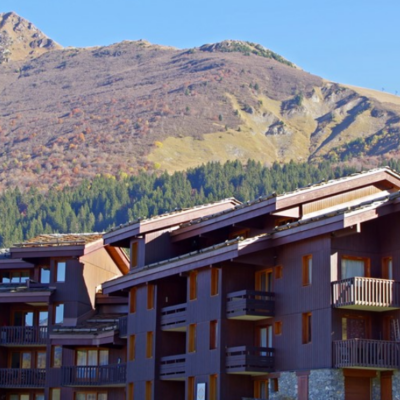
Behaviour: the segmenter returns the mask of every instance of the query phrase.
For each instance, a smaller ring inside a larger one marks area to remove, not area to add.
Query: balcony
[[[337,308],[343,308],[359,310],[374,311],[388,311],[400,308],[400,282],[389,280],[372,278],[358,277],[354,277],[332,283],[332,298],[333,306]]]
[[[9,368],[5,369],[0,369],[0,388],[45,388],[46,373],[46,369],[24,369]]]
[[[162,330],[169,331],[186,331],[186,311],[187,307],[185,303],[173,306],[165,307],[161,309],[161,326]]]
[[[47,344],[48,334],[48,330],[47,326],[22,327],[18,326],[13,326],[9,327],[0,327],[0,346],[5,346],[9,347],[16,346],[42,346]]]
[[[335,368],[354,368],[365,369],[372,368],[380,370],[390,370],[400,368],[399,343],[390,341],[359,339],[349,339],[351,340],[339,341],[333,341],[333,355],[334,359],[333,363]]]
[[[272,371],[274,367],[274,349],[272,348],[260,347],[241,346],[237,347],[228,348],[226,354],[226,372],[233,374],[258,375],[262,375]]]
[[[181,355],[176,355],[172,356],[162,357],[160,361],[160,378],[164,380],[184,380],[186,371],[186,355],[185,354]]]
[[[119,334],[120,338],[126,338],[127,336],[127,332],[128,316],[119,318],[118,322],[118,326]]]
[[[78,366],[62,367],[62,386],[81,387],[100,387],[104,386],[111,387],[124,387],[126,382],[126,364],[117,364],[113,365],[93,366]]]
[[[227,294],[227,318],[232,319],[249,320],[253,321],[274,317],[274,301],[275,297],[274,293],[251,290],[244,290]]]

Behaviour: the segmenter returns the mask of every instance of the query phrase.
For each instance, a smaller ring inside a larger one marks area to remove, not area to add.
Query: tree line
[[[245,166],[238,161],[229,161],[223,164],[216,162],[207,164],[181,172],[159,174],[155,173],[140,172],[136,175],[118,178],[100,175],[91,181],[85,180],[77,186],[61,189],[51,189],[46,193],[41,193],[33,187],[24,193],[17,189],[7,190],[0,195],[0,249],[44,233],[103,232],[121,224],[141,218],[145,218],[179,209],[215,201],[229,197],[234,197],[243,202],[267,195],[275,192],[279,194],[322,181],[337,178],[356,172],[355,167],[345,166],[335,166],[328,161],[315,165],[291,162],[287,164],[274,163],[270,168],[263,165],[250,159]],[[398,161],[390,161],[390,167],[397,170],[400,166]]]

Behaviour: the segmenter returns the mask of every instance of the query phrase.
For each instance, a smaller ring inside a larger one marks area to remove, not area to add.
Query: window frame
[[[188,327],[188,353],[195,353],[196,351],[196,335],[197,325],[195,324],[190,324]]]
[[[51,346],[51,367],[54,368],[61,368],[62,364],[62,346],[58,345],[55,345]],[[56,362],[56,349],[60,348],[60,365],[56,365],[55,360]]]
[[[64,323],[65,319],[65,303],[54,303],[53,306],[54,313],[53,317],[54,325],[61,325]],[[59,307],[62,306],[62,321],[57,321],[57,308]]]
[[[281,320],[277,321],[275,321],[273,325],[275,326],[273,328],[274,336],[278,336],[282,335],[283,324]]]
[[[148,331],[146,334],[146,358],[149,359],[153,358],[153,341],[154,335],[152,331]]]
[[[312,312],[307,312],[302,314],[302,344],[308,344],[312,342]]]
[[[128,361],[134,361],[136,357],[136,335],[134,334],[129,336],[128,351]]]
[[[219,283],[220,277],[219,279],[220,269],[218,268],[211,268],[211,275],[210,280],[211,278],[210,287],[210,296],[217,296],[219,293]]]
[[[209,324],[210,335],[209,340],[209,348],[210,350],[214,350],[218,348],[218,321],[216,320],[211,320]]]
[[[197,300],[197,291],[198,271],[196,270],[192,270],[194,271],[190,271],[189,276],[189,300],[192,301]]]
[[[56,260],[55,263],[55,282],[59,283],[63,283],[66,282],[67,266],[67,261],[65,260]],[[59,270],[60,272],[59,264],[60,264],[63,263],[64,265],[63,275],[59,280]]]
[[[313,263],[313,259],[312,254],[309,254],[302,257],[302,287],[311,286],[312,282],[312,277],[313,267],[312,269]]]
[[[387,256],[382,258],[382,278],[385,279],[390,280],[394,280],[393,273],[393,257],[391,256]]]
[[[154,300],[155,294],[155,285],[151,284],[148,284],[147,287],[147,310],[153,310],[154,308],[155,298]]]

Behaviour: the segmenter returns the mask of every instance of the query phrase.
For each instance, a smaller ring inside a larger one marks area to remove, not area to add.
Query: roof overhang
[[[232,209],[241,203],[232,197],[221,201],[205,205],[191,208],[167,214],[141,221],[133,223],[129,225],[120,227],[104,234],[104,243],[116,246],[129,246],[129,241],[136,236],[148,233],[155,231],[168,229],[205,215],[217,214],[218,213],[225,210]]]

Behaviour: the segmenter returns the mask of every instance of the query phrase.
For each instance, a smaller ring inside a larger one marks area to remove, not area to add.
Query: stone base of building
[[[357,372],[361,375],[367,373],[367,370],[358,370],[354,369],[350,370],[336,369],[321,369],[317,370],[290,372],[280,372],[277,385],[270,385],[269,400],[319,400],[323,399],[330,400],[345,400],[346,395],[345,380],[345,376],[357,376]],[[388,391],[391,391],[390,398],[393,400],[400,400],[400,371],[378,371],[368,370],[369,375],[376,375],[370,378],[371,396],[371,400],[381,400],[385,396],[389,396]]]

